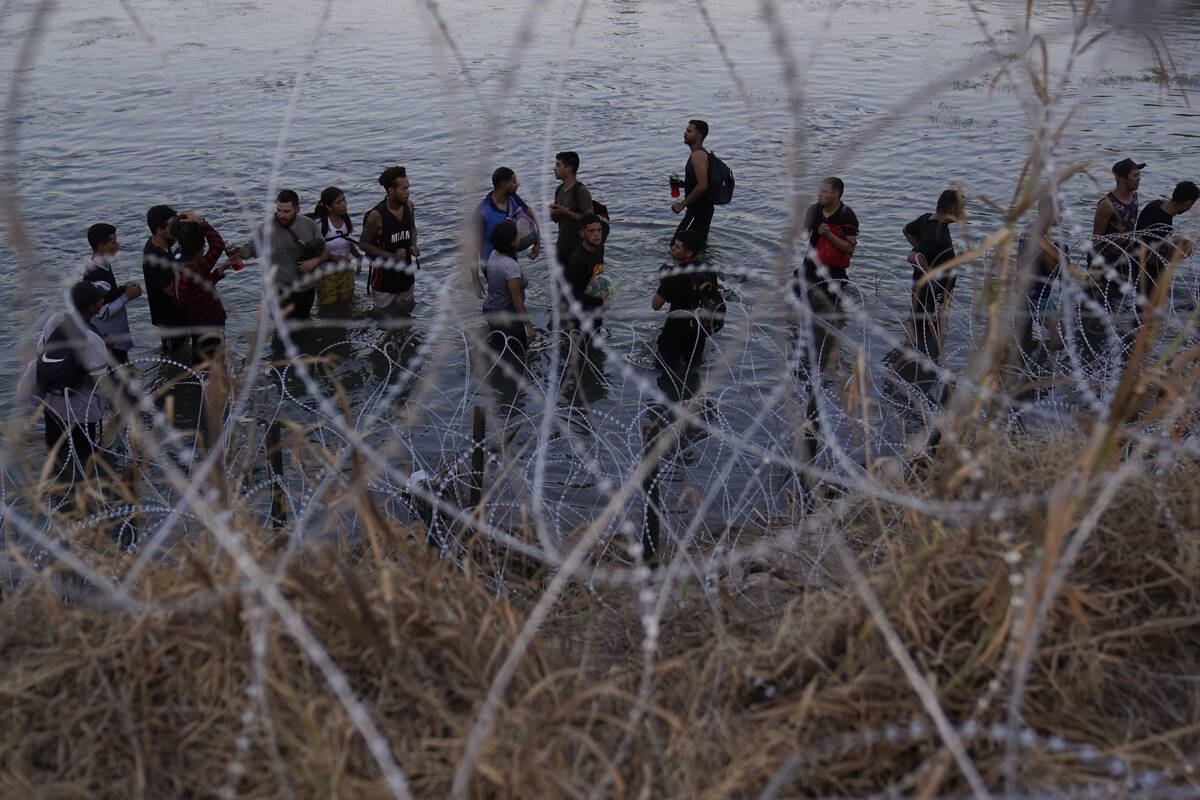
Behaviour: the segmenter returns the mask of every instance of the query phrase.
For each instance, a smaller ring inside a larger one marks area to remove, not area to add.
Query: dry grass
[[[736,582],[726,575],[715,593],[672,588],[642,703],[644,633],[635,589],[569,587],[522,659],[484,744],[468,794],[488,798],[588,796],[723,798],[756,795],[788,764],[782,795],[863,795],[891,789],[922,796],[966,792],[967,785],[936,733],[885,737],[888,725],[933,727],[855,587],[808,588],[792,575],[763,573]],[[310,658],[259,605],[232,564],[199,545],[180,564],[154,564],[138,584],[147,611],[138,615],[61,602],[47,583],[29,585],[2,605],[0,795],[7,797],[208,797],[229,783],[240,797],[390,797],[368,748]],[[1149,468],[1130,478],[1103,513],[1053,603],[1031,658],[1020,706],[1021,722],[1044,737],[1060,734],[1070,745],[1065,753],[1043,745],[1021,750],[1016,778],[1023,790],[1055,790],[1109,779],[1107,758],[1088,762],[1076,749],[1086,744],[1139,770],[1177,766],[1200,745],[1200,682],[1193,679],[1200,654],[1200,502],[1195,465],[1181,464],[1158,476]],[[356,553],[307,552],[290,561],[267,547],[256,556],[281,570],[280,589],[340,667],[384,734],[416,797],[447,797],[464,744],[490,686],[542,589],[543,575],[497,598],[478,562],[456,567],[427,548],[419,529],[380,529]],[[1100,490],[1086,485],[1074,494],[959,523],[889,506],[881,511],[895,522],[880,546],[876,514],[839,513],[856,520],[846,539],[877,544],[857,557],[890,621],[952,722],[983,729],[1006,721],[1024,614],[1043,561],[1054,508],[1074,504],[1076,527]],[[985,491],[1012,498],[1053,485],[1076,464],[1080,452],[1062,446],[991,449],[1008,453],[950,490],[960,466],[941,461],[914,491],[966,499]],[[969,754],[989,787],[1003,785],[1005,744],[991,736],[964,736]],[[255,703],[253,632],[263,630],[265,698]]]

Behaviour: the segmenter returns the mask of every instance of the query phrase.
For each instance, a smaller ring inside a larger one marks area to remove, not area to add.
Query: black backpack
[[[72,338],[73,326],[64,321],[53,331],[46,341],[44,351],[37,361],[36,368],[36,380],[38,389],[40,394],[61,393],[67,388],[75,389],[81,385],[85,371],[77,355]]]
[[[708,197],[714,204],[723,205],[731,202],[735,186],[735,179],[732,171],[713,151],[706,151],[708,155],[708,185],[706,193]]]
[[[707,335],[715,334],[723,328],[727,309],[726,300],[721,292],[715,277],[699,276],[695,284],[695,290],[698,302],[697,311],[697,316],[700,326]]]

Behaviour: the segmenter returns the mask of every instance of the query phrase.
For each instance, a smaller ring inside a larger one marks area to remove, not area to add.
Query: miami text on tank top
[[[1127,204],[1120,201],[1113,192],[1109,192],[1107,197],[1114,207],[1123,226],[1119,228],[1117,217],[1111,218],[1105,231],[1105,235],[1113,234],[1122,232],[1132,234],[1136,229],[1139,206],[1137,191],[1132,194],[1132,201]]]
[[[407,248],[412,239],[412,221],[408,211],[407,206],[403,207],[404,220],[397,219],[390,210],[385,199],[376,206],[375,210],[379,212],[381,219],[381,232],[376,246],[392,254],[401,248]],[[409,264],[412,260],[411,253],[405,259]]]

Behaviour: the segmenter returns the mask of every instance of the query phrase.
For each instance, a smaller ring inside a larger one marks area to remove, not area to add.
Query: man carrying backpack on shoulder
[[[70,462],[76,475],[81,474],[89,456],[96,452],[102,433],[102,422],[112,406],[98,383],[109,367],[105,340],[91,322],[105,304],[106,289],[96,283],[81,281],[71,286],[71,301],[79,317],[56,311],[47,319],[37,346],[37,358],[30,362],[17,387],[18,397],[27,397],[43,407],[46,446],[51,454],[56,454],[58,463]]]
[[[685,165],[685,176],[682,182],[674,175],[670,180],[673,191],[683,187],[684,197],[670,207],[674,213],[686,212],[675,232],[676,236],[685,231],[693,231],[699,235],[701,250],[706,245],[715,205],[729,203],[732,197],[734,182],[732,171],[712,153],[703,148],[710,127],[704,120],[691,119],[684,131],[684,142],[689,146],[691,153]]]
[[[583,216],[593,213],[593,202],[589,189],[576,178],[580,160],[578,154],[572,150],[557,153],[554,168],[554,176],[561,181],[555,192],[554,201],[549,208],[551,218],[559,227],[556,243],[556,255],[559,265],[565,266],[575,251],[580,245],[580,229]]]
[[[700,248],[706,244],[715,206],[707,194],[709,161],[708,154],[704,147],[704,141],[708,134],[709,128],[705,120],[691,119],[686,126],[683,139],[690,149],[690,154],[685,166],[685,176],[682,186],[685,194],[681,200],[672,204],[671,208],[674,213],[686,212],[675,232],[675,237],[685,231],[692,231],[700,237]],[[672,187],[679,186],[678,178],[672,177]]]

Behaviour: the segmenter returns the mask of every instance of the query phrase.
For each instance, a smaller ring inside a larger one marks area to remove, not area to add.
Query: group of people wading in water
[[[376,314],[409,314],[413,308],[421,252],[407,169],[393,165],[377,178],[385,196],[365,214],[358,233],[341,188],[326,187],[311,214],[300,214],[300,196],[288,188],[277,193],[274,212],[243,245],[232,245],[201,215],[157,204],[146,213],[150,236],[143,249],[144,292],[165,353],[174,354],[189,344],[196,367],[224,374],[226,313],[216,284],[250,258],[270,254],[270,279],[285,322],[309,319],[315,301],[323,318],[343,318],[352,313],[356,276],[368,268],[368,288]],[[78,465],[95,451],[112,404],[99,382],[113,364],[126,364],[133,344],[126,306],[144,294],[141,285],[118,281],[111,261],[120,248],[115,225],[97,222],[86,233],[92,253],[70,293],[71,306],[49,316],[17,391],[43,407],[47,448]],[[702,120],[689,120],[683,138],[690,151],[682,180],[672,176],[673,212],[685,214],[669,243],[670,261],[662,266],[650,305],[655,311],[670,307],[655,348],[665,374],[692,375],[709,336],[721,328],[724,306],[715,271],[703,258],[715,206],[732,197],[733,174],[704,144],[709,126]],[[1089,296],[1114,316],[1127,308],[1138,322],[1164,296],[1176,263],[1191,253],[1192,243],[1174,233],[1174,217],[1189,210],[1200,195],[1194,182],[1179,182],[1170,198],[1138,206],[1142,164],[1125,157],[1111,167],[1117,185],[1097,205],[1085,273]],[[542,237],[536,216],[519,195],[516,172],[503,166],[492,173],[492,188],[477,206],[479,267],[473,279],[494,351],[524,366],[527,346],[537,333],[525,302],[528,284],[518,254],[539,255]],[[606,300],[604,254],[610,223],[607,211],[578,179],[579,154],[567,150],[557,154],[553,171],[559,182],[548,215],[558,226],[552,275],[558,284],[563,326],[586,340],[601,324]],[[916,357],[904,360],[912,374],[893,364],[899,374],[926,388],[943,355],[947,308],[957,280],[952,226],[964,218],[964,200],[958,189],[947,189],[932,210],[903,226],[913,273],[909,339]],[[844,181],[832,176],[823,180],[804,220],[807,247],[794,281],[794,294],[813,311],[812,341],[822,368],[837,333],[859,231],[858,217],[843,200]],[[1019,240],[1016,341],[1028,365],[1045,367],[1049,351],[1061,345],[1054,286],[1071,262],[1068,248],[1053,235],[1057,202],[1048,191],[1036,203],[1036,217]],[[1103,320],[1085,316],[1084,336],[1089,348],[1102,347]],[[227,396],[212,382],[219,407]]]

